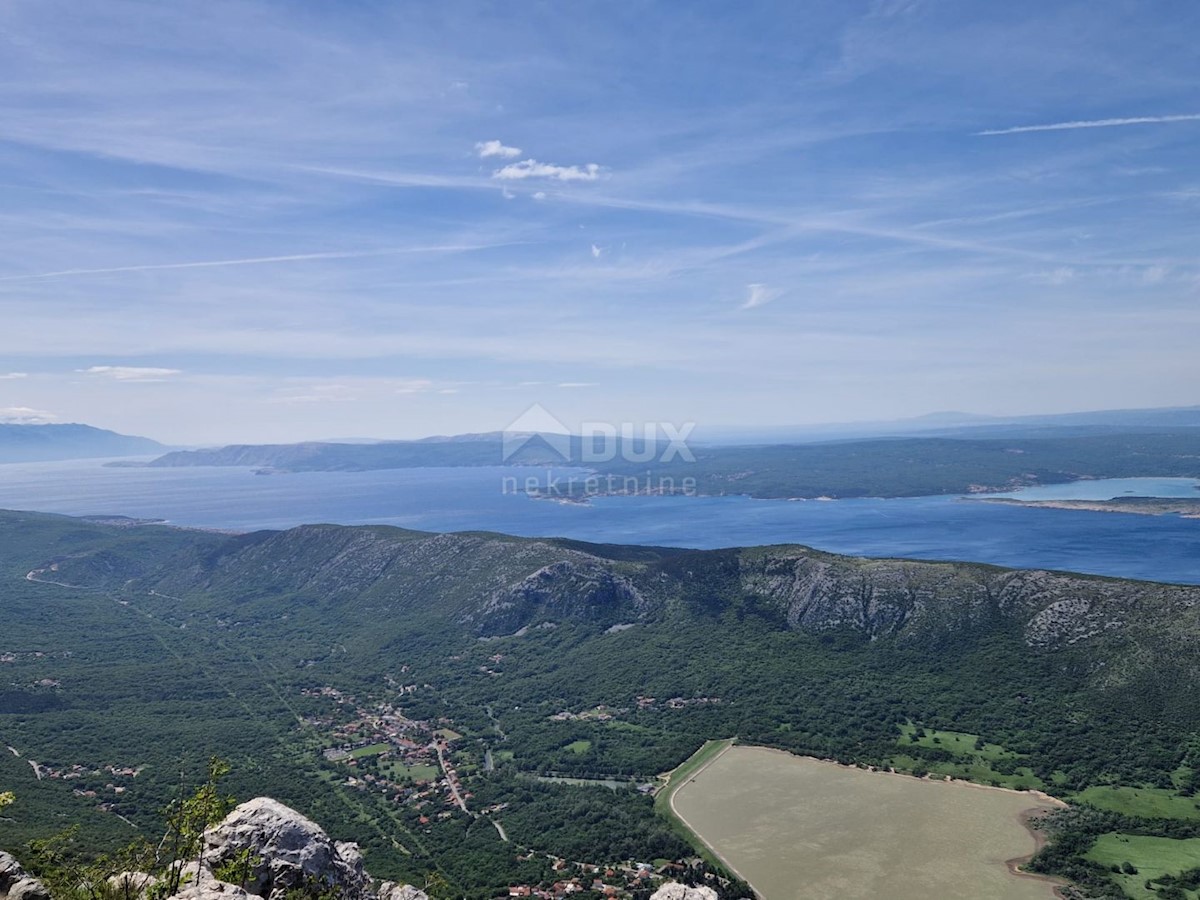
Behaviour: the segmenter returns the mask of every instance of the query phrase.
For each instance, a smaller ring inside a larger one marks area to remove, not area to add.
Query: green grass
[[[448,741],[456,740],[462,738],[461,734],[449,728],[441,728],[436,733]]]
[[[891,766],[899,771],[911,773],[914,769],[925,769],[933,776],[947,776],[986,785],[993,785],[1018,790],[1044,790],[1046,786],[1028,767],[1020,767],[1012,774],[1003,774],[993,769],[987,761],[931,762],[901,754],[894,757],[889,761]]]
[[[510,750],[498,750],[493,752],[494,760],[501,761],[510,761],[514,759],[514,752]]]
[[[402,763],[394,762],[381,767],[386,774],[393,779],[400,780],[406,777],[411,779],[415,782],[431,782],[437,780],[440,774],[438,768],[432,765],[406,765]]]
[[[676,815],[671,807],[670,798],[674,791],[684,784],[713,759],[734,744],[736,738],[706,741],[695,753],[665,776],[667,785],[657,792],[654,802],[656,810],[670,821],[674,830],[696,847],[701,849],[702,856],[710,864],[723,870],[724,866],[715,856],[699,836],[694,832]]]
[[[367,746],[361,747],[350,752],[350,757],[356,759],[378,755],[384,752],[394,749],[390,743],[377,743]]]
[[[918,746],[928,748],[939,748],[954,754],[986,760],[1016,759],[1021,755],[998,744],[984,743],[981,749],[976,749],[980,735],[963,732],[926,729],[924,736],[913,742],[912,737],[918,729],[913,723],[900,726],[902,734],[897,743],[902,748],[906,746]]]
[[[1104,809],[1147,818],[1190,819],[1200,819],[1200,811],[1196,798],[1180,797],[1169,789],[1117,786],[1093,786],[1075,795],[1074,799]]]
[[[579,755],[585,754],[591,750],[592,744],[591,740],[581,739],[568,744],[563,748],[567,751]]]
[[[1146,881],[1167,874],[1175,874],[1200,866],[1200,838],[1179,839],[1110,833],[1100,836],[1085,857],[1106,867],[1131,862],[1138,870],[1137,875],[1113,874],[1112,878],[1131,897],[1137,900],[1153,898],[1157,895],[1144,887]],[[1188,893],[1188,898],[1196,898],[1196,893]]]

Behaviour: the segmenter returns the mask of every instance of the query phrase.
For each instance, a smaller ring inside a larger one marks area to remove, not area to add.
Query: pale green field
[[[1200,866],[1200,839],[1179,839],[1110,833],[1099,837],[1090,851],[1086,854],[1087,858],[1108,867],[1130,862],[1139,870],[1136,875],[1114,874],[1111,876],[1131,898],[1154,898],[1158,894],[1145,888],[1145,881],[1167,874],[1177,874]],[[1189,899],[1197,895],[1193,892],[1186,892]]]
[[[377,743],[367,746],[362,747],[351,751],[350,756],[357,759],[376,755],[393,749],[392,745],[387,743]]]
[[[1173,791],[1160,788],[1117,786],[1094,786],[1079,792],[1074,799],[1102,808],[1137,816],[1152,818],[1194,819],[1200,818],[1200,805],[1197,798],[1179,796]]]
[[[1021,813],[1045,805],[1030,795],[850,768],[761,748],[734,746],[684,781],[670,796],[674,811],[767,900],[878,900],[921,900],[970,897],[974,900],[1052,900],[1054,887],[1047,881],[1011,873],[1007,861],[1032,855],[1036,840],[1021,822]]]

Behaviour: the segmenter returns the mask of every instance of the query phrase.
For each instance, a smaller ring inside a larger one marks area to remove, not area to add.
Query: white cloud
[[[28,373],[20,372],[9,373],[0,375],[0,380],[13,380],[28,378]]]
[[[989,136],[1036,132],[1069,130],[1151,124],[1162,124],[1180,122],[1200,121],[1200,114],[1182,114],[1180,115],[1152,116],[1100,119],[1096,120],[1080,120],[1038,125],[1020,126],[1002,129],[996,129],[977,132],[975,136]]]
[[[747,285],[747,296],[740,308],[744,310],[756,308],[767,304],[780,296],[784,291],[761,283],[752,283]]]
[[[562,181],[597,181],[601,176],[601,168],[598,164],[590,163],[583,166],[564,166],[542,163],[534,159],[527,159],[503,167],[493,172],[493,178],[505,180],[521,180],[529,178],[545,178]]]
[[[58,418],[50,412],[24,407],[0,407],[0,423],[9,424],[49,424]]]
[[[498,157],[503,158],[513,158],[520,155],[522,151],[520,148],[504,145],[499,139],[476,143],[475,148],[480,158]]]
[[[95,366],[79,371],[85,374],[100,377],[109,378],[116,381],[145,383],[152,382],[160,382],[177,375],[182,374],[181,370],[166,368],[148,367],[112,366]]]
[[[540,201],[545,200],[547,196],[545,192],[539,191],[532,195],[534,200]]]
[[[603,252],[603,248],[595,244],[591,244],[591,254],[593,258],[598,259],[602,256]]]
[[[558,388],[568,389],[589,388],[598,386],[597,383],[591,382],[562,382],[557,385]]]
[[[400,394],[411,394],[424,393],[430,391],[433,387],[433,382],[427,379],[412,379],[401,384],[395,389],[395,393]]]

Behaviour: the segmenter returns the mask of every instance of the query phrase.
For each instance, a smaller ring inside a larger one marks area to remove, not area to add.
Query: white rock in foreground
[[[380,887],[378,893],[379,900],[429,900],[428,896],[422,891],[410,885],[391,882],[384,882]]]
[[[356,844],[332,841],[320,826],[288,807],[270,798],[260,797],[239,805],[220,823],[205,832],[203,856],[206,867],[211,871],[236,860],[241,853],[248,850],[251,861],[245,882],[247,892],[270,900],[281,900],[289,889],[316,886],[331,889],[340,896],[354,898],[366,896],[370,880],[364,871],[362,858]]]
[[[210,879],[195,885],[188,886],[173,896],[170,900],[253,900],[252,896],[245,890],[238,886],[224,882]]]
[[[49,893],[41,881],[27,874],[16,859],[6,852],[0,852],[0,897],[4,900],[49,900]]]
[[[693,887],[676,882],[666,882],[651,896],[650,900],[717,900],[718,894],[714,889],[706,886]]]

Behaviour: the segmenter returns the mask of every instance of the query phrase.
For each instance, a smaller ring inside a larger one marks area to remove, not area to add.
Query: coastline
[[[1200,499],[1186,498],[1168,498],[1134,497],[1105,500],[1064,499],[1058,500],[1021,500],[1014,498],[981,497],[977,498],[963,498],[969,501],[1026,508],[1052,509],[1149,516],[1177,516],[1183,519],[1200,519]]]

